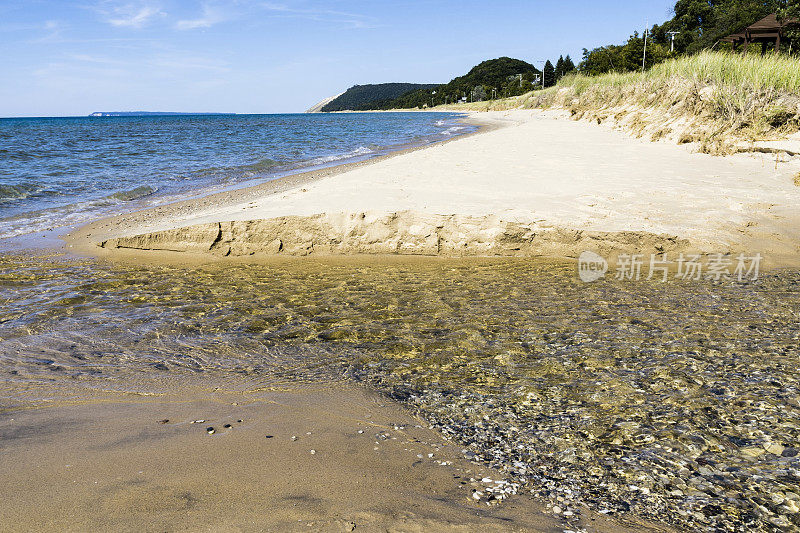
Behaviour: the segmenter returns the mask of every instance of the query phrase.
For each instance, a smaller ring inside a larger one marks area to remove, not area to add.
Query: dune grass
[[[458,109],[481,111],[521,108],[558,108],[570,111],[574,118],[602,122],[613,120],[619,127],[652,140],[670,139],[679,144],[696,143],[704,153],[724,154],[742,150],[742,144],[783,138],[800,130],[800,59],[784,55],[737,54],[707,51],[691,56],[682,56],[657,65],[645,72],[611,73],[591,77],[579,73],[564,77],[553,87],[506,99],[458,105]]]
[[[658,78],[665,78],[679,76],[722,86],[747,86],[757,89],[773,89],[800,95],[800,59],[792,56],[770,54],[763,56],[756,54],[743,55],[720,52],[704,52],[696,55],[668,61],[657,66],[644,74]]]
[[[556,87],[529,96],[523,107],[563,107],[571,110],[578,118],[586,117],[600,121],[610,114],[637,135],[648,135],[654,140],[672,136],[678,143],[699,142],[701,151],[712,153],[727,153],[741,149],[741,143],[781,138],[798,131],[800,124],[800,59],[784,55],[747,55],[707,51],[695,55],[675,58],[655,66],[646,72],[612,73],[593,77],[577,74],[562,78]]]
[[[573,87],[578,94],[591,87],[601,86],[612,87],[622,87],[642,82],[667,81],[677,77],[700,83],[722,87],[764,90],[770,89],[800,95],[800,59],[791,56],[770,54],[765,56],[754,54],[745,55],[720,52],[707,51],[694,55],[672,59],[657,65],[645,72],[611,73],[593,77],[577,74],[567,76],[559,81],[558,87]]]

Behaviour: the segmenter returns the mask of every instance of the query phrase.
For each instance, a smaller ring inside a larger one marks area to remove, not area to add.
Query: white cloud
[[[121,27],[140,28],[144,26],[156,17],[164,16],[165,14],[158,5],[150,3],[143,3],[139,2],[120,4],[114,5],[106,1],[98,5],[97,11],[103,15],[107,23],[117,27]]]
[[[39,37],[29,40],[28,43],[52,43],[60,40],[64,29],[64,25],[58,21],[48,20],[41,24],[29,27],[21,26],[19,27],[28,30],[38,30],[42,33]]]
[[[123,62],[105,57],[87,54],[72,54],[67,56],[74,61],[84,63],[107,65],[121,65]]]
[[[375,27],[372,20],[368,17],[360,14],[329,9],[313,7],[305,8],[293,7],[286,4],[270,2],[265,2],[260,4],[263,9],[286,16],[318,21],[324,21],[344,24],[352,28],[370,28]]]
[[[209,4],[204,4],[201,18],[180,20],[176,24],[176,28],[180,30],[189,30],[201,28],[207,28],[224,21],[230,17],[220,9]]]

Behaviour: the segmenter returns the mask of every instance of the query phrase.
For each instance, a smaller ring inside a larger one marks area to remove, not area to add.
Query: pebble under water
[[[587,506],[604,514],[629,514],[678,527],[714,531],[780,531],[800,529],[800,323],[800,272],[778,270],[750,283],[675,281],[665,283],[608,280],[586,285],[576,278],[575,264],[526,260],[357,259],[297,260],[260,264],[219,263],[193,267],[112,264],[57,256],[0,255],[0,410],[47,402],[48,391],[89,389],[142,392],[188,373],[243,380],[254,388],[286,383],[356,379],[410,406],[450,439],[460,443],[468,457],[502,469],[514,485],[543,498],[569,522]],[[504,497],[485,494],[491,502]]]

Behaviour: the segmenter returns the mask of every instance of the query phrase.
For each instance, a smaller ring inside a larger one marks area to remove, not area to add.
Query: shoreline
[[[465,458],[457,444],[448,441],[403,406],[354,383],[255,387],[245,379],[226,378],[215,386],[214,379],[180,376],[177,383],[158,381],[151,392],[79,390],[60,391],[67,399],[55,401],[52,387],[45,389],[49,400],[26,408],[20,406],[0,410],[0,438],[5,456],[16,460],[0,463],[3,482],[0,493],[7,503],[0,511],[2,522],[21,529],[56,530],[114,529],[119,531],[164,530],[231,529],[242,531],[351,531],[355,529],[462,531],[479,527],[482,531],[531,531],[552,532],[578,526],[609,533],[671,530],[630,517],[613,518],[585,510],[577,523],[562,520],[531,494],[508,494],[500,505],[486,498],[486,488],[510,489],[503,473]]]
[[[96,221],[71,232],[65,239],[69,250],[92,256],[111,257],[125,248],[150,258],[158,254],[188,253],[221,257],[393,254],[436,256],[542,257],[574,260],[584,250],[594,250],[605,257],[621,254],[697,253],[707,257],[717,253],[762,253],[765,269],[800,265],[800,219],[791,208],[800,198],[800,191],[791,181],[797,162],[776,164],[773,171],[769,155],[707,156],[672,144],[641,141],[607,127],[572,121],[562,112],[513,110],[498,112],[471,112],[466,120],[480,126],[477,132],[367,160],[284,177],[263,184]]]
[[[461,119],[476,127],[475,131],[459,135],[433,143],[409,147],[371,158],[331,165],[316,169],[292,173],[255,185],[226,190],[118,215],[106,216],[72,228],[57,236],[64,244],[67,252],[91,256],[105,255],[95,245],[98,238],[109,238],[121,227],[142,222],[151,216],[158,217],[167,217],[173,215],[186,216],[210,206],[225,206],[239,203],[266,195],[279,194],[327,178],[431,147],[450,143],[457,140],[488,132],[504,126],[501,122],[480,120],[467,112],[459,114],[471,115]]]

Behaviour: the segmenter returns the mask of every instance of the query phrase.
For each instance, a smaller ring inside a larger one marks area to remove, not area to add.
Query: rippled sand
[[[0,401],[7,408],[43,405],[87,390],[160,393],[166,381],[202,374],[235,381],[251,391],[288,384],[358,380],[405,403],[467,451],[467,457],[490,464],[528,491],[557,506],[568,522],[588,509],[670,523],[679,527],[714,527],[734,531],[800,526],[798,510],[800,411],[798,396],[800,273],[777,271],[751,283],[605,281],[589,285],[579,282],[571,264],[525,260],[341,259],[272,262],[258,265],[225,262],[189,268],[172,265],[140,266],[77,260],[4,256],[0,268]]]

